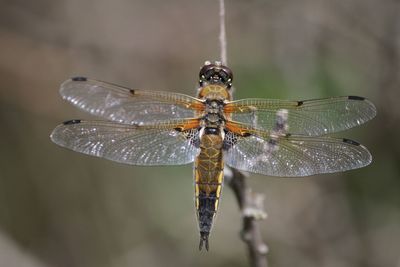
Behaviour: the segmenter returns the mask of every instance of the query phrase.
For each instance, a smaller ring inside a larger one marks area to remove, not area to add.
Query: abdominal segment
[[[208,237],[212,227],[213,221],[217,211],[222,188],[223,178],[222,140],[221,135],[209,134],[201,136],[200,145],[201,150],[195,162],[194,170],[195,182],[195,202],[200,233],[200,242],[199,249],[201,250],[204,244],[208,251]]]

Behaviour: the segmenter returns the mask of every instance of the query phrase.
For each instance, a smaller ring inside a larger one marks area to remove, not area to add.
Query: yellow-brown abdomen
[[[224,167],[222,150],[223,138],[218,134],[205,134],[201,137],[200,144],[200,153],[196,159],[194,167],[195,177],[195,201],[201,238],[200,249],[204,240],[208,250],[208,236],[211,230],[214,217],[217,211],[222,188],[223,178],[223,169]]]

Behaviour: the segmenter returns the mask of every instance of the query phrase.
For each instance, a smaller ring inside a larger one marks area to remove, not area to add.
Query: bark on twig
[[[225,180],[232,189],[236,197],[242,214],[243,222],[243,226],[241,234],[242,239],[247,245],[251,266],[256,267],[267,267],[267,262],[266,255],[268,248],[262,239],[260,229],[257,220],[264,219],[266,218],[266,214],[263,209],[263,201],[264,197],[260,194],[252,193],[250,188],[247,186],[245,176],[242,172],[228,167],[225,167]],[[220,34],[219,38],[221,51],[221,60],[223,64],[227,65],[227,46],[225,22],[225,7],[224,0],[219,0],[220,8],[219,16],[220,20]]]
[[[267,245],[263,242],[260,228],[257,221],[260,220],[265,219],[267,215],[263,209],[263,204],[264,196],[261,194],[253,193],[246,183],[246,176],[241,172],[235,169],[230,168],[225,171],[225,176],[227,183],[233,191],[237,199],[239,207],[242,213],[243,223],[241,234],[242,240],[247,244],[249,257],[251,266],[256,267],[268,267],[266,255],[268,251]]]

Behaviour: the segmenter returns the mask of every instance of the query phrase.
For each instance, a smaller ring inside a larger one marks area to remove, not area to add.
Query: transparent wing
[[[324,137],[294,136],[290,135],[273,139],[262,138],[255,136],[242,137],[238,136],[231,137],[233,134],[227,135],[232,144],[231,148],[225,151],[225,160],[227,165],[241,170],[270,176],[291,177],[308,176],[323,173],[331,173],[344,171],[363,167],[371,163],[372,158],[370,153],[365,147],[354,141],[346,139],[340,139]]]
[[[63,147],[86,154],[107,159],[118,162],[135,165],[178,165],[193,162],[198,150],[195,145],[198,135],[197,128],[178,131],[171,128],[180,125],[165,124],[161,124],[150,126],[125,125],[112,122],[88,121],[73,120],[57,126],[53,131],[50,137],[53,142]]]
[[[176,93],[156,91],[136,90],[104,82],[81,77],[76,77],[66,81],[61,85],[60,92],[63,98],[78,107],[92,114],[114,121],[127,124],[136,124],[168,120],[172,118],[191,118],[195,116],[195,111],[204,108],[203,103],[198,99],[185,95]]]
[[[288,111],[288,132],[293,134],[315,136],[342,131],[357,126],[366,122],[376,116],[376,108],[370,101],[362,97],[349,96],[312,100],[296,101],[263,99],[244,99],[230,102],[224,107],[225,112],[230,113],[232,120],[248,124],[254,127],[265,130],[269,130],[273,129],[276,122],[276,115],[278,110],[285,109]]]

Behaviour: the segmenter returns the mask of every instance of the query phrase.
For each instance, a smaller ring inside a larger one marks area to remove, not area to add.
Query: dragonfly
[[[90,121],[76,119],[67,121],[57,126],[50,135],[51,140],[58,145],[78,152],[126,164],[146,166],[167,165],[180,165],[194,163],[195,205],[200,236],[199,249],[209,249],[209,236],[220,202],[224,178],[224,165],[243,171],[269,176],[286,177],[300,177],[328,173],[342,172],[363,167],[371,163],[372,157],[366,147],[355,141],[345,138],[335,138],[327,135],[358,126],[372,119],[376,114],[376,108],[367,98],[356,96],[343,96],[320,99],[295,101],[255,98],[232,100],[232,88],[233,75],[231,69],[219,62],[206,61],[200,70],[197,97],[171,92],[134,89],[84,77],[71,78],[61,85],[60,92],[62,98],[81,109],[106,120]]]

